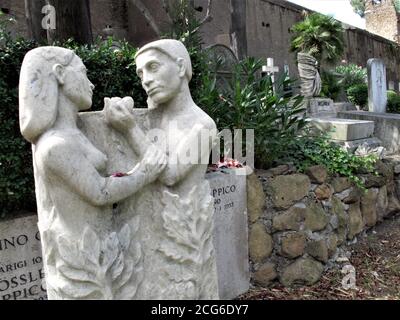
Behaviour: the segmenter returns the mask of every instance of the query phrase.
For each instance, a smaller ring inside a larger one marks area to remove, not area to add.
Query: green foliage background
[[[367,105],[368,101],[368,85],[366,84],[359,84],[349,87],[346,92],[348,97],[349,101],[356,105],[360,106],[363,109],[365,109]]]
[[[400,95],[395,92],[396,91],[388,90],[387,93],[388,102],[387,103],[387,112],[392,113],[400,113]]]

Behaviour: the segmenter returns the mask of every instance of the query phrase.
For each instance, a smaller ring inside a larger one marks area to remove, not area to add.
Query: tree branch
[[[213,1],[214,0],[208,0],[206,16],[204,18],[200,23],[200,26],[207,22],[211,21],[213,18],[211,14],[212,7]]]
[[[199,26],[192,32],[197,32],[200,28],[203,25],[208,22],[212,21],[213,17],[212,18],[211,12],[212,8],[213,0],[208,0],[206,15],[199,23]]]
[[[172,24],[172,20],[173,21],[171,16],[170,14],[170,10],[169,6],[167,2],[167,0],[161,0],[162,6],[162,7],[164,10],[166,14],[169,19],[169,20]]]
[[[156,22],[156,21],[147,8],[143,3],[141,0],[131,0],[134,5],[139,9],[145,18],[157,35],[161,35],[161,32]],[[163,3],[164,5],[164,0]]]

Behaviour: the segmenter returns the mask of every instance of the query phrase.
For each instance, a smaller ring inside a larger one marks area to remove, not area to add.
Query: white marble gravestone
[[[250,281],[248,251],[248,232],[247,209],[246,176],[243,169],[234,169],[223,172],[211,173],[206,176],[211,186],[211,193],[214,199],[214,206],[215,210],[213,239],[216,252],[217,268],[218,273],[219,293],[221,299],[232,299],[248,291]]]
[[[384,62],[380,59],[373,58],[375,59],[369,59],[367,64],[368,74],[368,106],[370,112],[385,113],[387,104],[387,89],[386,68]]]
[[[37,225],[37,215],[18,218],[13,220],[3,221],[0,224],[0,300],[43,300],[47,299],[46,288],[43,280],[45,276],[43,268],[42,259],[40,237]]]

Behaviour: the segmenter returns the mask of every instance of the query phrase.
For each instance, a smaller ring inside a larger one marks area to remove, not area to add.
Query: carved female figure
[[[132,239],[137,225],[135,218],[124,224],[117,224],[113,215],[113,204],[129,197],[146,185],[154,181],[164,168],[164,155],[155,148],[148,148],[147,153],[141,155],[143,160],[125,177],[106,177],[105,170],[107,157],[90,142],[77,127],[78,112],[90,109],[92,102],[93,85],[86,76],[86,69],[80,58],[72,50],[56,47],[41,47],[28,52],[22,65],[20,81],[20,126],[23,136],[32,143],[34,172],[39,221],[48,295],[49,299],[128,299],[133,298],[140,282],[141,266],[141,247]],[[120,119],[125,111],[121,109],[113,112],[121,112]]]

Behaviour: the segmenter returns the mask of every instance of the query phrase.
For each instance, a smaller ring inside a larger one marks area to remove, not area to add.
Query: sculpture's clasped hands
[[[165,168],[167,164],[167,158],[165,154],[154,145],[150,145],[148,149],[144,155],[139,168],[145,173],[146,179],[148,183],[154,182],[159,176]]]
[[[131,97],[120,98],[116,97],[117,98],[104,98],[105,103],[104,110],[106,121],[108,123],[115,129],[125,134],[131,135],[135,138],[142,141],[135,141],[135,145],[140,145],[140,149],[143,150],[142,159],[138,165],[127,174],[130,175],[138,171],[144,175],[147,183],[154,182],[166,167],[168,159],[164,152],[163,152],[153,144],[149,142],[147,143],[144,134],[135,124],[135,118],[133,112],[134,102]],[[129,130],[134,129],[133,132]]]
[[[119,131],[125,132],[131,130],[135,125],[135,121],[134,116],[132,112],[134,105],[134,100],[130,97],[120,98],[116,97],[114,98],[104,98],[104,110],[106,122],[110,124],[113,128]]]

